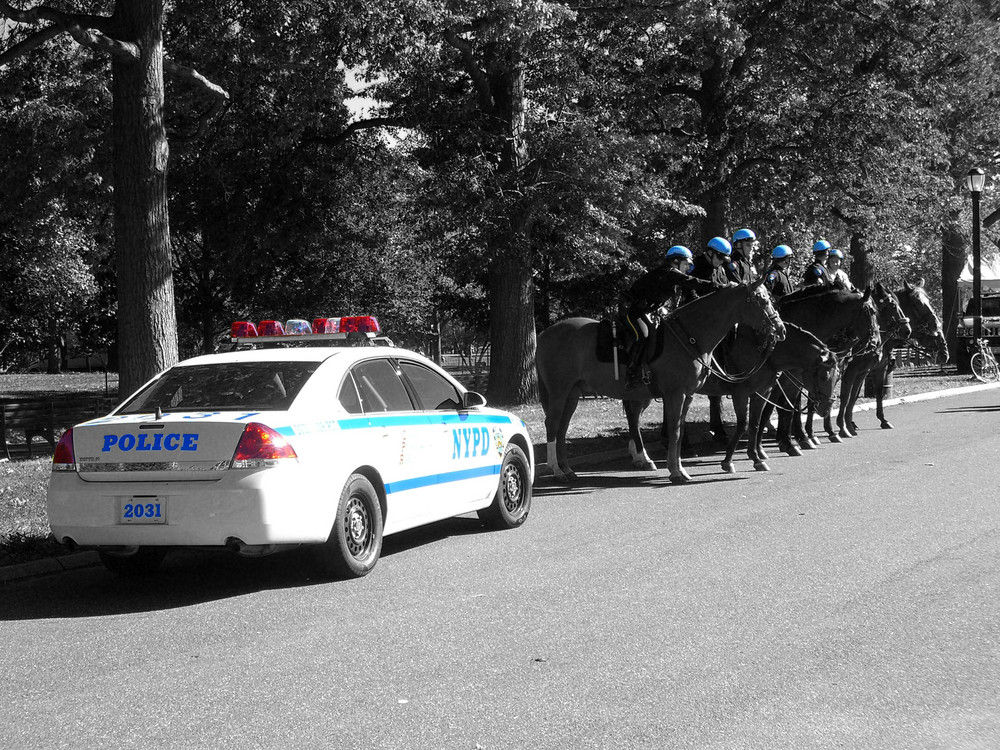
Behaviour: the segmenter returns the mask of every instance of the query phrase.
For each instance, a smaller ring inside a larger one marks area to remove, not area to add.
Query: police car
[[[468,391],[437,365],[414,352],[378,345],[378,322],[369,316],[298,321],[233,324],[234,351],[188,359],[154,377],[108,415],[68,429],[56,447],[48,496],[48,516],[55,538],[61,543],[98,550],[105,567],[124,575],[154,571],[170,547],[226,547],[253,557],[300,545],[313,545],[317,573],[327,576],[362,577],[376,565],[386,535],[473,511],[489,526],[502,529],[521,526],[529,514],[535,463],[525,423],[508,412],[486,407],[483,395]]]

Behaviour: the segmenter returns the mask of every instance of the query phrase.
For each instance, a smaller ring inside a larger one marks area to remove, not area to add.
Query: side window
[[[421,403],[422,408],[426,410],[457,410],[461,404],[460,394],[456,388],[447,380],[434,371],[416,362],[401,360],[399,363],[400,369],[413,387]]]
[[[364,412],[408,411],[415,409],[404,386],[393,364],[384,358],[360,363],[352,370],[359,392]]]
[[[348,413],[355,414],[359,414],[363,411],[360,399],[356,385],[352,376],[349,372],[344,381],[338,394],[338,400]]]

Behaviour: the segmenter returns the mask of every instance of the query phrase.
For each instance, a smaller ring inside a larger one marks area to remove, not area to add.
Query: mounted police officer
[[[844,258],[844,254],[839,249],[831,248],[826,263],[827,270],[830,276],[832,285],[847,291],[855,291],[855,289],[842,265]]]
[[[652,327],[650,315],[683,290],[698,293],[707,293],[721,286],[712,281],[695,278],[687,273],[693,256],[685,246],[674,245],[666,253],[667,263],[665,267],[648,271],[641,275],[621,297],[620,306],[622,315],[636,340],[630,350],[625,397],[629,399],[630,393],[642,389],[641,364],[647,338]]]
[[[751,229],[744,228],[738,230],[733,234],[731,243],[732,251],[730,260],[736,270],[740,283],[749,284],[753,282],[756,275],[754,261],[759,245],[755,234]]]
[[[728,240],[722,237],[713,237],[707,244],[706,251],[695,260],[692,275],[697,278],[714,282],[718,288],[729,283],[741,283],[738,269],[731,259],[732,247]]]
[[[825,264],[831,245],[825,240],[819,240],[813,246],[813,261],[806,269],[804,273],[803,282],[804,286],[832,286],[832,280]]]
[[[771,251],[771,264],[765,277],[764,285],[770,292],[776,301],[795,290],[787,274],[786,268],[792,257],[793,252],[789,246],[780,243]]]

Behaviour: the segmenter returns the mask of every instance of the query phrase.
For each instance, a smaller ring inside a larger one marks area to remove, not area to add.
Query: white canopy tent
[[[982,290],[989,291],[1000,290],[1000,256],[995,257],[981,257],[980,268]],[[967,259],[958,281],[959,291],[965,296],[971,295],[973,280],[973,270],[972,257],[970,254]]]

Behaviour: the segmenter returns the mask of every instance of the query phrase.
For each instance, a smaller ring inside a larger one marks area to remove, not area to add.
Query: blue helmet
[[[722,237],[714,237],[706,244],[709,248],[725,256],[730,256],[732,252],[732,247],[728,240]]]
[[[842,260],[844,259],[844,255],[841,250],[833,248],[829,249],[829,257],[836,257]]]
[[[681,257],[691,261],[693,256],[690,250],[684,246],[678,245],[670,247],[666,254],[666,258]]]
[[[819,240],[814,244],[812,249],[813,253],[819,253],[831,250],[831,245],[828,241],[824,240]]]
[[[792,249],[788,246],[783,244],[779,244],[771,251],[771,259],[779,259],[791,256],[793,253]]]
[[[751,230],[747,228],[736,230],[732,237],[732,243],[734,244],[739,241],[744,240],[757,240],[755,233]]]

